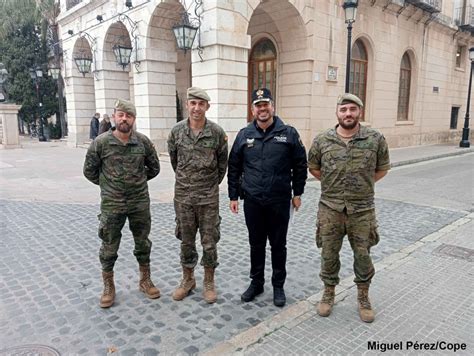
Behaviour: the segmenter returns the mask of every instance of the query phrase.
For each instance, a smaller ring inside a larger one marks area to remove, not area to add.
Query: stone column
[[[204,16],[205,20],[201,27],[201,44],[204,49],[202,56],[204,61],[201,62],[196,50],[193,50],[192,62],[193,86],[205,88],[211,98],[211,107],[207,115],[209,119],[219,123],[226,131],[232,139],[241,127],[246,126],[248,78],[248,54],[251,44],[251,39],[246,33],[247,23],[243,16],[232,9],[216,8],[206,9]]]
[[[96,111],[101,114],[101,119],[106,112],[110,117],[113,112],[115,102],[117,98],[128,100],[133,99],[130,92],[130,74],[128,69],[124,71],[120,68],[99,70],[96,74],[99,80],[95,81],[95,97]]]
[[[87,74],[85,78],[81,75],[77,76],[73,76],[66,78],[67,84],[65,87],[66,94],[68,99],[68,146],[75,147],[89,141],[90,127],[90,120],[96,111],[95,94],[95,81],[91,74]]]
[[[175,73],[176,59],[176,53],[157,50],[153,54],[146,57],[151,58],[157,58],[161,60],[141,60],[138,72],[134,72],[134,100],[137,110],[137,130],[142,133],[148,136],[154,143],[158,152],[166,152],[166,141],[170,130],[176,122],[176,77]]]
[[[5,149],[12,148],[21,148],[19,139],[17,114],[21,107],[21,106],[13,104],[5,103],[0,103],[0,147]]]

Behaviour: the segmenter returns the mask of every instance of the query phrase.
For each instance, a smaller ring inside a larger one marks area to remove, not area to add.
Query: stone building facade
[[[184,103],[186,87],[193,85],[205,88],[212,98],[208,118],[219,123],[228,132],[231,139],[247,123],[249,112],[249,92],[257,86],[268,86],[274,93],[277,114],[299,130],[307,147],[316,133],[335,124],[335,104],[337,96],[344,91],[346,65],[347,31],[341,0],[85,0],[61,0],[60,30],[63,52],[63,71],[68,109],[69,145],[78,145],[87,140],[90,120],[95,112],[111,114],[114,100],[119,97],[132,100],[137,105],[137,129],[151,138],[160,151],[164,151],[166,138],[171,128],[177,121],[180,112],[186,117]],[[470,69],[469,48],[474,46],[472,0],[360,0],[352,33],[351,91],[362,97],[365,103],[364,123],[381,130],[387,138],[391,147],[411,146],[459,140],[465,113]],[[183,11],[200,20],[200,28],[192,50],[187,52],[177,49],[172,27],[181,21]],[[118,45],[133,48],[130,64],[124,67],[117,65],[113,47]],[[92,58],[91,72],[83,75],[78,70],[75,58]]]

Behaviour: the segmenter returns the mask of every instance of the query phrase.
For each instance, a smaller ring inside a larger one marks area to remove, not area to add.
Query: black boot
[[[274,288],[274,299],[273,297],[274,304],[275,306],[282,307],[284,306],[286,302],[286,298],[285,293],[283,288],[275,287]]]
[[[256,296],[263,293],[264,289],[263,285],[255,285],[251,283],[247,290],[241,295],[241,300],[244,302],[249,302],[253,300]]]

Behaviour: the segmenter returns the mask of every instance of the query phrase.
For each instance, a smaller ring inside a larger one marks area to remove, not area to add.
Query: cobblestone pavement
[[[264,336],[239,354],[244,355],[299,355],[310,354],[351,355],[382,354],[385,347],[389,347],[387,354],[430,354],[440,354],[473,355],[474,305],[474,241],[471,236],[474,226],[474,214],[470,214],[469,222],[460,221],[463,225],[457,227],[436,241],[436,237],[415,249],[405,257],[398,260],[391,266],[381,271],[371,289],[371,298],[377,313],[375,322],[371,324],[361,323],[358,317],[356,303],[356,288],[353,286],[338,296],[331,316],[323,319],[317,315],[314,305],[309,304],[308,311]],[[465,348],[453,353],[453,349],[441,349],[455,345],[465,344]],[[421,344],[429,344],[430,349],[426,350]],[[377,348],[369,349],[369,342]]]
[[[198,289],[182,302],[174,302],[170,295],[180,279],[179,243],[174,236],[174,211],[171,203],[152,203],[152,278],[163,294],[159,300],[147,300],[138,290],[138,267],[132,253],[132,238],[126,227],[115,270],[117,293],[116,304],[110,309],[99,309],[98,299],[102,289],[98,256],[99,242],[97,231],[99,206],[87,204],[59,204],[0,200],[2,248],[0,254],[0,349],[26,344],[37,343],[52,346],[63,354],[105,355],[109,347],[117,348],[115,355],[193,354],[201,352],[226,339],[280,312],[273,304],[270,282],[265,292],[252,303],[242,304],[239,296],[248,285],[249,250],[243,214],[233,215],[228,211],[226,197],[221,195],[222,236],[219,245],[220,265],[216,273],[219,300],[215,305],[207,305],[202,298],[202,268],[197,269]],[[461,217],[466,213],[378,199],[377,204],[381,243],[373,249],[376,262]],[[315,223],[318,189],[310,186],[303,197],[303,206],[290,227],[288,239],[288,276],[286,286],[289,306],[322,290],[319,278],[319,253],[314,245]],[[346,242],[343,247],[341,277],[352,275],[352,258],[350,248]],[[341,325],[340,320],[331,318],[328,323]],[[367,327],[358,323],[359,332],[365,332]],[[267,260],[267,276],[271,274]],[[429,271],[429,264],[422,271]]]

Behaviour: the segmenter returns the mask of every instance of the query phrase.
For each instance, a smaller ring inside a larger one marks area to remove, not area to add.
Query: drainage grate
[[[453,257],[459,259],[465,260],[469,262],[474,262],[474,250],[466,248],[453,245],[443,244],[442,245],[436,248],[433,252],[433,254],[442,256],[446,256]]]
[[[17,346],[2,350],[0,350],[0,356],[60,356],[60,353],[56,350],[48,346],[42,345],[31,344],[27,345]]]

